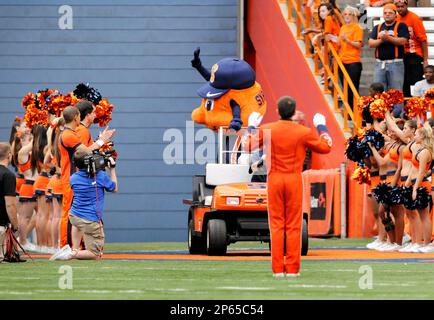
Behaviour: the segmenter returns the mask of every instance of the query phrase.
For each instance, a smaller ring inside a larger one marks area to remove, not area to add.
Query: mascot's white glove
[[[326,120],[325,116],[319,113],[316,113],[313,118],[313,123],[315,127],[319,127],[317,126],[321,125],[325,126],[326,124]]]
[[[251,127],[258,127],[262,121],[263,117],[263,116],[259,115],[261,114],[257,112],[252,112],[249,117],[248,122],[248,126]]]

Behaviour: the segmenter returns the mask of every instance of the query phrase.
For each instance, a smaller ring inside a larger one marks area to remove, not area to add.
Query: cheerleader
[[[391,121],[386,115],[386,120],[390,136],[394,139],[394,141],[387,158],[378,159],[379,156],[375,149],[372,153],[376,154],[377,159],[383,163],[387,161],[391,161],[397,165],[396,173],[393,178],[389,180],[392,188],[403,184],[406,180],[411,167],[411,162],[404,159],[404,155],[406,155],[406,150],[408,150],[408,144],[413,137],[417,126],[415,121],[409,120],[404,123],[403,120]],[[404,235],[405,221],[404,223],[405,209],[401,204],[396,204],[391,206],[390,210],[394,219],[394,243],[388,247],[380,248],[380,251],[394,251],[402,249]]]
[[[48,139],[47,151],[44,162],[48,166],[52,168],[53,175],[51,177],[46,190],[48,207],[51,212],[50,219],[50,225],[51,243],[54,249],[59,249],[59,233],[62,205],[62,188],[60,180],[60,171],[59,162],[60,156],[58,150],[58,141],[60,133],[63,129],[64,123],[64,118],[58,118],[53,121],[53,128],[49,128],[47,133]],[[52,249],[53,253],[56,251]]]
[[[37,201],[37,207],[38,209],[36,217],[36,225],[37,243],[39,246],[41,252],[50,253],[52,252],[47,250],[51,245],[51,236],[48,228],[48,224],[50,211],[47,205],[46,198],[46,187],[49,181],[49,174],[50,168],[44,164],[45,153],[47,152],[47,128],[44,126],[39,124],[34,126],[34,136],[32,152],[31,166],[32,170],[37,170],[39,174],[34,183],[34,195]]]
[[[430,174],[431,162],[433,161],[434,147],[434,139],[432,129],[428,122],[426,122],[423,127],[416,130],[414,141],[416,145],[416,151],[412,157],[412,167],[405,185],[413,187],[412,188],[411,200],[416,204],[416,200],[421,191],[417,190],[421,187],[424,187],[429,193],[431,188],[431,184],[426,177]],[[429,194],[430,200],[426,207],[422,202],[423,207],[416,208],[415,210],[411,210],[413,215],[418,215],[421,223],[415,226],[415,243],[409,247],[405,248],[403,252],[420,252],[425,253],[434,252],[434,249],[431,243],[432,231],[432,224],[429,213],[432,205],[432,198],[430,192]]]
[[[417,128],[417,122],[413,120],[408,120],[405,122],[403,130],[396,125],[393,117],[392,117],[388,111],[385,118],[389,128],[394,132],[405,145],[402,149],[402,151],[399,155],[398,169],[391,186],[399,185],[403,188],[412,167],[411,159],[415,148],[416,148],[414,140],[415,132]],[[414,226],[420,224],[418,216],[413,214],[409,211],[402,204],[396,207],[398,207],[400,211],[404,212],[404,217],[407,217],[407,221],[413,220],[413,222],[409,224],[411,232],[409,233],[414,234]],[[408,224],[405,221],[403,228],[401,225],[401,219],[396,222],[397,235],[401,233],[402,228],[406,229]],[[412,243],[403,243],[402,248],[397,250],[403,250]],[[409,236],[404,234],[403,239],[407,239],[410,240]]]
[[[389,183],[393,182],[398,166],[399,154],[402,147],[402,143],[392,130],[387,129],[384,135],[386,141],[387,141],[383,150],[383,157],[369,142],[368,144],[372,152],[374,157],[380,168],[380,183]],[[383,224],[388,236],[388,242],[382,245],[377,246],[373,249],[380,251],[394,251],[401,248],[402,242],[403,224],[404,226],[403,217],[403,212],[396,207],[398,206],[392,206],[387,209],[383,203],[379,207],[380,224]],[[395,222],[390,218],[389,211],[393,215]],[[398,221],[399,232],[397,234],[396,221]],[[404,125],[402,122],[398,122],[402,129]],[[401,224],[402,226],[402,233],[401,230]],[[385,174],[381,172],[382,170]]]
[[[32,251],[36,251],[36,246],[26,240],[31,226],[31,221],[33,214],[36,209],[36,199],[34,196],[33,185],[37,176],[37,171],[31,167],[33,140],[33,133],[25,133],[21,140],[21,147],[17,154],[17,161],[19,170],[21,171],[25,179],[19,191],[19,200],[20,204],[19,217],[19,236],[20,242],[25,250]]]
[[[378,164],[373,155],[364,161],[367,167],[370,169],[371,183],[368,187],[368,202],[371,207],[376,222],[378,233],[378,237],[372,242],[365,246],[369,249],[375,249],[386,244],[387,242],[387,234],[383,224],[381,223],[381,219],[379,215],[379,205],[371,193],[373,187],[377,186],[380,182],[380,169]],[[380,130],[380,126],[376,120],[372,116],[369,111],[366,107],[362,112],[362,117],[365,125],[368,130],[376,128]]]

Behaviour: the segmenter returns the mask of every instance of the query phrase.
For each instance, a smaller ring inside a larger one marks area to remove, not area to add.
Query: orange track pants
[[[302,197],[303,191],[301,173],[293,174],[271,173],[268,178],[268,210],[271,244],[272,273],[298,273],[300,269],[301,249],[302,213]]]
[[[73,196],[73,192],[69,184],[65,184],[61,186],[63,191],[62,207],[62,211],[60,225],[60,248],[67,244],[72,245],[71,240],[71,230],[69,220],[69,211],[71,207],[72,203]]]

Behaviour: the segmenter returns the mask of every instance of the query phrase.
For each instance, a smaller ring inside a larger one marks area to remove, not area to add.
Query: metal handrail
[[[352,110],[349,104],[348,97],[348,90],[351,90],[353,94],[353,108],[357,108],[357,102],[361,98],[334,47],[329,45],[326,40],[324,43],[323,53],[318,49],[320,48],[315,47],[314,59],[315,67],[315,73],[319,75],[319,62],[321,62],[324,68],[324,82],[323,93],[331,94],[328,88],[329,84],[329,74],[333,85],[334,111],[342,113],[344,124],[344,131],[351,132],[351,130],[348,126],[348,115],[353,123],[355,131],[361,127],[361,119],[359,113]],[[301,4],[301,0],[287,0],[288,14],[288,21],[293,22],[295,21],[296,27],[296,38],[305,42],[306,53],[306,57],[311,57],[309,45],[312,43],[312,35],[308,34],[304,37],[301,36],[301,27],[308,28],[308,21],[304,16]],[[329,65],[329,50],[333,60],[333,71]],[[339,82],[339,71],[341,71],[343,75],[343,86]],[[340,110],[338,97],[341,97],[344,106],[342,110]],[[293,13],[293,9],[295,9],[296,15],[294,20]]]

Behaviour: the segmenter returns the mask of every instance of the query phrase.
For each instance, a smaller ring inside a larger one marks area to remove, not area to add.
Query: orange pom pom
[[[370,103],[374,101],[374,98],[370,96],[361,96],[358,102],[358,107],[361,109],[363,109],[369,105],[369,103]]]
[[[424,97],[429,100],[434,99],[434,87],[430,89],[425,92]]]
[[[94,123],[97,123],[100,127],[104,127],[105,126],[112,120],[111,115],[113,111],[114,107],[106,98],[103,98],[97,106],[96,105],[95,112],[95,118]]]
[[[356,181],[360,184],[371,184],[371,179],[370,172],[369,168],[365,167],[357,167],[353,174],[351,178]]]
[[[429,104],[428,100],[425,99],[420,97],[415,97],[408,99],[406,104],[404,108],[406,115],[410,118],[414,118],[418,116],[423,117],[425,117],[426,113],[429,108]]]
[[[35,95],[31,92],[28,93],[23,97],[21,105],[25,108],[31,104],[34,104],[35,102]]]
[[[48,123],[48,113],[44,110],[39,109],[34,103],[28,106],[24,115],[23,121],[27,122],[26,123],[26,126],[31,129],[34,125],[38,124],[47,125]]]
[[[401,104],[404,102],[404,95],[402,91],[394,89],[391,89],[381,94],[381,97],[389,108],[393,108],[394,105]]]
[[[378,119],[378,118],[382,119],[385,117],[385,113],[390,110],[390,106],[386,104],[384,100],[382,99],[375,99],[370,105],[370,112],[373,117]]]
[[[55,116],[59,117],[65,108],[71,105],[73,105],[72,102],[75,102],[76,99],[75,96],[67,95],[62,95],[61,94],[57,95],[51,96],[47,105],[47,111],[52,114],[57,115]]]

